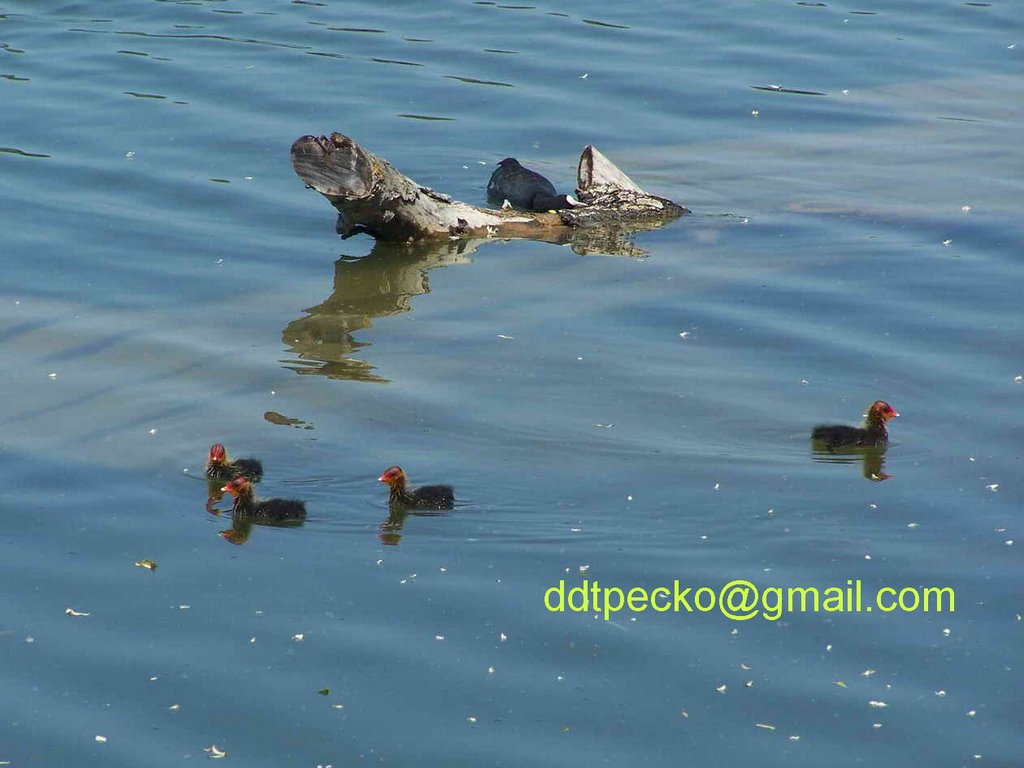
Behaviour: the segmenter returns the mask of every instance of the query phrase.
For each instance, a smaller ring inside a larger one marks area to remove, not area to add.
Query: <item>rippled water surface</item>
[[[677,766],[1021,765],[1022,756],[1022,532],[1024,159],[1023,10],[1015,0],[811,3],[774,0],[694,3],[290,2],[283,0],[0,2],[0,760],[13,766],[170,766],[218,755],[241,766]],[[686,204],[694,213],[606,255],[526,240],[409,247],[336,237],[334,209],[293,174],[287,150],[298,135],[345,132],[420,182],[479,205],[493,164],[512,154],[570,191],[581,147],[592,142],[646,189]],[[587,580],[615,587],[720,586],[736,578],[771,586],[953,587],[954,613],[795,613],[740,622],[712,613],[550,613],[543,602],[548,587]],[[310,514],[302,527],[234,526],[224,500],[207,512],[203,460],[214,441],[265,462],[260,494],[304,499]],[[814,453],[807,437],[817,422],[853,423],[879,397],[900,410],[885,453]],[[379,473],[398,462],[416,483],[453,483],[459,504],[448,514],[390,515]]]

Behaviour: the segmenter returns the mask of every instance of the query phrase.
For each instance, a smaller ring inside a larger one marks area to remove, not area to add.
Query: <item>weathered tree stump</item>
[[[334,133],[329,137],[304,136],[293,142],[290,159],[297,174],[308,187],[324,195],[339,212],[338,233],[345,237],[364,232],[379,240],[395,242],[451,238],[526,238],[578,245],[585,253],[589,247],[605,251],[610,243],[619,252],[634,248],[625,239],[628,234],[658,227],[689,211],[672,201],[645,192],[593,146],[584,147],[578,167],[576,197],[585,206],[553,212],[535,212],[490,209],[462,203],[419,184],[342,134]]]

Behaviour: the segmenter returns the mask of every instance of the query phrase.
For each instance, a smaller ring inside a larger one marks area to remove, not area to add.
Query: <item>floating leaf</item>
[[[755,723],[756,727],[768,730],[775,731],[777,726],[771,724],[765,723]]]
[[[214,744],[209,747],[203,749],[208,753],[210,758],[214,759],[218,759],[226,757],[227,752],[222,750]]]
[[[88,612],[79,612],[69,607],[65,609],[65,614],[72,617],[86,617],[92,614]]]
[[[134,566],[154,571],[157,569],[157,564],[155,561],[148,559],[142,559],[144,560],[135,561]]]
[[[329,695],[330,691],[330,689],[328,688],[324,688],[317,691],[319,695],[325,696]]]
[[[848,687],[846,683],[840,680],[841,681],[834,681],[834,685],[838,687],[846,689]]]

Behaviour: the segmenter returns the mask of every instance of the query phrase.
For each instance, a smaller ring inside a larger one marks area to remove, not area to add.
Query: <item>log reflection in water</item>
[[[285,362],[287,367],[301,374],[318,374],[334,378],[383,383],[389,380],[375,373],[374,365],[351,356],[371,343],[355,340],[353,333],[372,327],[374,319],[411,311],[411,298],[430,292],[427,272],[437,267],[469,262],[468,256],[480,241],[451,241],[416,246],[400,243],[376,243],[369,255],[359,258],[343,256],[335,262],[333,292],[323,303],[305,310],[307,315],[290,323],[282,332],[283,341],[298,359]]]

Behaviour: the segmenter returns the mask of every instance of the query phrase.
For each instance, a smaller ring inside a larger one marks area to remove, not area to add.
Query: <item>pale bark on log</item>
[[[688,210],[667,199],[646,193],[592,145],[585,148],[579,161],[577,198],[586,205],[556,212],[533,212],[489,209],[462,203],[417,183],[343,134],[335,133],[328,137],[303,136],[290,148],[293,168],[306,185],[325,196],[339,212],[338,231],[344,238],[364,231],[381,241],[409,241],[442,238],[528,238],[563,243],[576,241],[576,229],[609,229],[608,233],[591,231],[578,238],[585,249],[587,242],[621,242],[628,233],[659,227]]]

